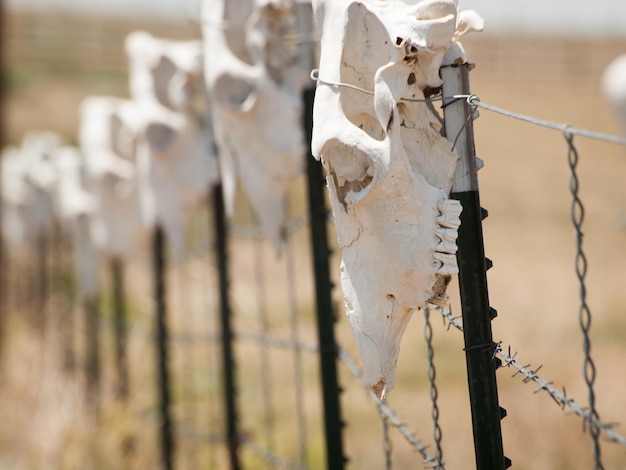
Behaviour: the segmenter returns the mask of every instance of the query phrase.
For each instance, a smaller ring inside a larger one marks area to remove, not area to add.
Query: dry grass
[[[540,375],[566,388],[569,395],[584,406],[586,393],[582,376],[583,355],[578,320],[578,286],[574,271],[574,232],[569,218],[570,202],[566,148],[562,135],[482,111],[475,125],[477,153],[486,163],[480,174],[481,198],[490,215],[484,223],[486,253],[495,263],[489,274],[490,300],[500,314],[493,324],[495,339],[518,350],[521,362],[544,365]],[[8,316],[9,337],[0,386],[5,411],[0,422],[0,468],[23,469],[38,468],[155,468],[158,456],[152,347],[150,341],[152,303],[148,264],[144,258],[128,268],[134,325],[130,349],[133,396],[126,405],[115,401],[112,390],[111,331],[105,328],[104,356],[105,364],[101,414],[97,420],[84,402],[82,375],[62,372],[58,329],[48,327],[45,341],[17,315]],[[623,423],[626,415],[626,379],[622,372],[626,355],[626,292],[624,288],[626,241],[626,151],[619,147],[578,138],[581,196],[586,208],[584,247],[590,264],[587,279],[588,301],[593,314],[592,351],[598,370],[596,392],[602,421]],[[591,444],[579,418],[560,410],[551,399],[505,369],[498,373],[500,402],[509,412],[503,424],[505,453],[513,460],[515,469],[582,469],[591,467]],[[236,239],[231,248],[232,284],[238,330],[259,330],[259,311],[267,313],[270,333],[289,336],[288,278],[295,277],[302,340],[315,341],[312,311],[311,279],[306,230],[300,230],[292,245],[296,269],[289,275],[284,258],[277,259],[266,243]],[[560,75],[536,73],[529,77],[481,71],[480,62],[472,75],[472,89],[485,103],[582,128],[617,134],[617,121],[598,91],[597,71],[583,81]],[[450,470],[473,468],[473,449],[461,335],[433,316],[445,462]],[[217,345],[210,342],[174,342],[172,356],[174,412],[178,424],[218,433],[222,417]],[[71,137],[76,124],[74,109],[89,87],[39,76],[10,96],[8,122],[13,142],[26,128],[51,127]],[[215,319],[204,314],[216,309],[213,262],[206,254],[206,235],[190,262],[173,267],[169,275],[172,334],[216,333]],[[430,408],[421,317],[414,316],[403,342],[396,388],[388,402],[418,438],[431,443]],[[344,366],[340,368],[347,454],[354,470],[384,468],[379,417],[365,392]],[[276,451],[293,458],[297,457],[293,356],[281,350],[269,353]],[[239,342],[236,350],[242,427],[248,436],[262,443],[265,439],[261,348],[252,343]],[[310,468],[324,467],[316,357],[303,353],[304,399],[307,407]],[[223,448],[188,439],[178,442],[179,468],[227,468]],[[419,456],[392,429],[394,468],[421,468]],[[614,444],[602,444],[605,469],[625,468],[626,450]],[[336,326],[340,344],[356,357],[353,336],[342,314]],[[263,464],[246,450],[243,455],[248,468],[263,468]],[[63,304],[51,300],[46,311],[53,317]],[[102,84],[102,90],[121,90],[118,85]],[[333,276],[337,278],[338,262],[335,255]],[[453,298],[453,310],[459,312],[458,299]],[[208,220],[199,219],[200,226],[209,226]],[[105,300],[105,317],[111,305]]]

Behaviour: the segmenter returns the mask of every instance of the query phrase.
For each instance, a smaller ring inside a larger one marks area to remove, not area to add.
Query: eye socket
[[[214,99],[222,105],[231,109],[237,112],[245,112],[250,110],[256,101],[256,89],[255,85],[252,81],[226,73],[220,76],[215,82],[213,88]]]
[[[345,212],[348,206],[348,202],[355,203],[362,199],[368,191],[373,181],[373,176],[374,170],[370,156],[361,150],[351,146],[346,146],[335,140],[330,140],[322,150],[322,154],[325,162],[325,166],[329,174],[332,178],[333,185],[333,191]]]
[[[401,37],[397,37],[396,40],[396,45],[399,46],[402,44],[403,40]]]

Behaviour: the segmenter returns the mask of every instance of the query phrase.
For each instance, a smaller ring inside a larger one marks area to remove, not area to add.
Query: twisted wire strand
[[[541,369],[541,365],[533,370],[529,368],[531,364],[523,365],[516,359],[517,353],[511,353],[511,347],[504,348],[500,342],[494,345],[494,354],[504,360],[503,366],[517,369],[513,376],[514,377],[520,374],[524,376],[524,383],[534,382],[540,387],[534,392],[546,391],[560,408],[564,410],[568,408],[583,419],[587,423],[596,428],[610,441],[626,447],[626,437],[618,433],[614,430],[615,424],[607,424],[603,423],[596,417],[591,415],[589,411],[576,403],[573,399],[567,396],[565,387],[562,392],[553,387],[553,382],[548,382],[536,374]],[[457,317],[453,316],[449,310],[438,307],[436,309],[450,325],[463,332],[463,326],[461,320]]]
[[[590,332],[592,316],[586,301],[586,288],[585,279],[587,271],[587,260],[582,246],[583,242],[583,235],[582,228],[585,212],[584,207],[579,195],[579,181],[577,173],[577,167],[579,159],[578,152],[574,144],[574,137],[567,128],[563,133],[565,139],[568,145],[567,156],[570,169],[570,191],[572,196],[571,211],[571,218],[575,231],[576,247],[575,266],[576,274],[579,284],[580,305],[579,310],[579,322],[583,336],[583,349],[584,353],[583,374],[588,392],[589,414],[594,420],[599,421],[599,417],[596,407],[594,387],[596,375],[596,367],[591,355],[591,347]],[[600,430],[590,420],[589,429],[592,439],[592,445],[595,469],[600,470],[604,469],[601,459],[601,450],[599,440]]]
[[[444,470],[442,440],[442,431],[439,422],[438,393],[438,389],[436,383],[436,370],[434,362],[434,348],[432,343],[433,337],[433,333],[432,326],[430,322],[430,307],[424,308],[424,335],[427,347],[427,374],[429,381],[429,388],[432,406],[431,407],[431,415],[433,422],[433,436],[435,444],[437,466],[437,470]]]

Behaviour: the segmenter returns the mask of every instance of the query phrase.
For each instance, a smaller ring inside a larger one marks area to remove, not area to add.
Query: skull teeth
[[[456,260],[456,256],[454,254],[435,252],[433,254],[434,259],[442,263],[438,270],[438,274],[447,275],[453,275],[458,274],[458,268]]]
[[[440,241],[435,248],[436,252],[440,253],[455,254],[458,249],[456,241],[458,234],[457,230],[450,228],[445,228],[441,227],[436,229],[435,234],[439,239]]]
[[[460,225],[460,215],[462,211],[462,207],[459,201],[452,199],[443,199],[438,202],[437,207],[441,214],[437,218],[437,223],[442,227],[457,230]]]
[[[452,199],[443,199],[438,202],[437,206],[441,215],[437,218],[437,222],[440,226],[435,230],[435,234],[440,241],[436,247],[433,256],[435,260],[442,263],[437,272],[442,275],[453,275],[458,273],[458,268],[455,254],[458,249],[456,242],[458,235],[457,229],[460,225],[460,215],[462,211],[462,207],[459,201]]]

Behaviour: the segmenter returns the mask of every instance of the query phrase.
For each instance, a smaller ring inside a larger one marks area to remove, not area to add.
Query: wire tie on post
[[[478,106],[476,103],[480,101],[478,97],[473,94],[468,95],[454,95],[452,100],[443,106],[446,106],[454,102],[464,98],[468,104],[471,108],[470,112],[455,137],[451,149],[451,153],[455,149],[458,140],[460,136],[464,131],[474,115],[476,111]]]
[[[463,348],[463,351],[470,351],[480,349],[482,349],[486,351],[495,351],[497,348],[497,343],[493,342],[489,342],[491,343],[487,343],[479,344]]]

